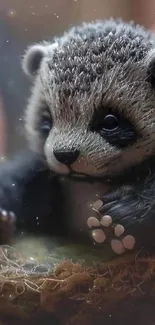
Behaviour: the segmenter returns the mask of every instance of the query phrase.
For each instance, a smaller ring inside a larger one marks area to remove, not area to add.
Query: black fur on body
[[[17,217],[17,225],[29,231],[39,231],[71,237],[75,233],[79,234],[80,225],[73,231],[69,229],[70,222],[67,217],[68,211],[72,214],[66,205],[67,185],[63,191],[61,179],[64,174],[66,182],[79,183],[83,184],[87,182],[93,188],[95,182],[102,184],[108,182],[113,189],[102,197],[104,202],[103,213],[112,216],[113,221],[124,225],[125,229],[135,236],[139,245],[154,245],[153,234],[155,219],[155,127],[155,39],[153,35],[141,27],[119,21],[110,20],[81,26],[72,29],[61,38],[56,38],[52,43],[44,43],[30,47],[24,57],[23,66],[24,70],[33,80],[32,92],[25,115],[25,121],[26,131],[32,152],[20,154],[11,161],[1,166],[0,185],[0,201],[3,209],[14,211]],[[40,225],[36,228],[36,215]],[[76,152],[76,159],[72,159]]]

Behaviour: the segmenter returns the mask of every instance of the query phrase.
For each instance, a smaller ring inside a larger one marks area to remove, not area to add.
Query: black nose
[[[56,159],[61,163],[68,165],[70,165],[74,163],[78,157],[80,152],[77,150],[71,149],[73,150],[68,151],[62,150],[54,150],[53,152]]]

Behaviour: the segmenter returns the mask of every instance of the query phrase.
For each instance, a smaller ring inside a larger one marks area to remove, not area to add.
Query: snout
[[[66,150],[59,150],[55,149],[54,148],[53,153],[57,161],[63,164],[68,165],[68,166],[72,164],[76,161],[80,154],[80,151],[74,148]]]

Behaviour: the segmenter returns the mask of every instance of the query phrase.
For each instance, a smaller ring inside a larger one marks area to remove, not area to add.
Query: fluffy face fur
[[[54,39],[52,43],[45,43],[33,45],[27,50],[23,62],[23,69],[33,80],[32,94],[29,101],[25,117],[27,133],[32,149],[44,153],[49,166],[53,170],[61,174],[77,173],[100,177],[106,175],[110,175],[130,166],[141,162],[155,151],[155,89],[154,84],[155,38],[151,33],[138,26],[120,21],[109,20],[80,26],[71,29],[61,37]],[[76,149],[80,152],[76,160],[69,166],[58,161],[54,155],[54,151],[71,151]]]

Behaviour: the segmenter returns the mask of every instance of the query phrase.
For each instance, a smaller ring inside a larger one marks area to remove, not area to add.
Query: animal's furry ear
[[[36,75],[40,67],[41,63],[43,59],[47,54],[47,46],[41,45],[42,44],[37,44],[29,47],[23,59],[22,63],[22,67],[26,75],[32,77]]]
[[[153,49],[151,49],[148,53],[146,58],[147,70],[148,81],[152,83],[151,84],[155,86],[155,48]]]

